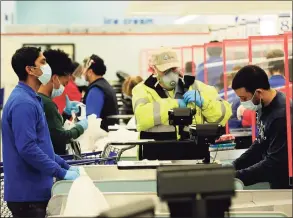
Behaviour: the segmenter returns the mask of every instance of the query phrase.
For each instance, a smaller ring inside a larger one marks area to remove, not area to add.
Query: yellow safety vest
[[[132,89],[132,99],[133,109],[136,120],[137,131],[156,132],[170,132],[174,131],[174,127],[169,125],[168,115],[168,111],[174,108],[179,107],[177,100],[170,97],[162,98],[154,88],[148,86],[144,83],[140,83]],[[195,81],[189,88],[189,90],[198,90],[203,101],[202,107],[195,106],[195,103],[189,103],[186,107],[192,108],[196,108],[196,114],[193,120],[193,124],[214,123],[218,123],[224,127],[227,122],[232,114],[232,109],[230,104],[226,101],[218,97],[217,90],[212,86],[207,85],[199,81]]]

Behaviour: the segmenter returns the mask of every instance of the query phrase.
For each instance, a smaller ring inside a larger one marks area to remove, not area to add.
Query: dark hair
[[[22,47],[16,51],[12,57],[11,62],[12,67],[14,71],[17,75],[20,81],[26,81],[28,74],[26,71],[26,66],[35,66],[35,62],[38,57],[40,56],[41,48],[31,47]]]
[[[232,89],[237,90],[235,89],[243,88],[247,89],[245,90],[253,94],[254,93],[256,89],[262,89],[269,90],[270,88],[268,77],[265,71],[261,68],[257,66],[253,65],[247,65],[239,70],[236,74],[232,82]]]
[[[47,63],[49,64],[52,70],[52,75],[65,76],[70,75],[73,73],[72,68],[72,62],[70,58],[69,59],[69,55],[62,50],[56,49],[58,50],[49,49],[43,53],[46,58]]]
[[[90,60],[92,60],[92,62],[89,68],[87,69],[92,69],[95,74],[98,75],[103,76],[106,72],[107,69],[104,63],[104,60],[102,59],[98,56],[94,54],[90,57]]]
[[[74,61],[72,61],[71,68],[71,72],[74,72],[80,65],[78,62]]]
[[[267,53],[266,57],[268,60],[277,58],[281,58],[281,60],[275,60],[269,61],[268,66],[269,71],[272,75],[273,73],[274,72],[279,71],[283,76],[284,74],[284,60],[282,59],[284,56],[284,52],[280,49],[274,49]]]
[[[195,70],[195,66],[196,67],[194,62],[190,61],[188,62],[186,62],[185,65],[185,72],[189,73],[194,72],[192,70],[196,71]]]
[[[209,47],[207,47],[207,52],[210,57],[220,57],[222,53],[222,46],[220,45],[221,46],[213,47],[215,46]],[[219,41],[215,40],[211,41],[208,43],[219,43]]]

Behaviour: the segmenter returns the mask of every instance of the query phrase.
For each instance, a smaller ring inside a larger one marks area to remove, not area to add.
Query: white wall
[[[18,81],[16,76],[12,69],[10,64],[13,53],[25,43],[75,43],[75,56],[77,61],[81,62],[86,57],[94,53],[102,57],[107,65],[107,69],[106,78],[110,80],[115,80],[116,76],[115,74],[117,70],[122,70],[130,74],[139,74],[140,66],[140,51],[147,48],[157,48],[161,46],[177,46],[198,44],[202,44],[210,41],[209,35],[127,35],[109,35],[105,36],[101,35],[93,35],[89,36],[85,35],[76,35],[50,36],[46,35],[42,36],[29,36],[21,35],[17,36],[9,35],[1,35],[1,85],[6,88],[5,93],[6,98],[10,94],[10,90]]]

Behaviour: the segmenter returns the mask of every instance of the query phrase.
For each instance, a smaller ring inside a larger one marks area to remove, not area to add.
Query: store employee
[[[257,119],[258,137],[246,152],[233,162],[233,164],[236,170],[236,177],[243,181],[244,185],[252,185],[261,182],[269,182],[272,189],[285,189],[289,188],[288,163],[287,137],[286,120],[286,99],[284,94],[273,89],[270,86],[268,77],[264,70],[257,66],[251,65],[241,68],[236,75],[232,83],[232,87],[240,98],[241,104],[246,109],[257,111]],[[291,103],[291,113],[292,111],[292,101]]]

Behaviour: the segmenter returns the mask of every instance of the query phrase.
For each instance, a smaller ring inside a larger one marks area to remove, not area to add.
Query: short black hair
[[[74,72],[80,65],[78,62],[74,61],[72,61],[71,68],[71,72]]]
[[[207,52],[210,57],[220,57],[222,53],[222,46],[213,47],[213,46],[211,47],[207,47]],[[211,41],[208,43],[220,43],[219,41],[215,40]]]
[[[35,66],[35,62],[38,57],[39,57],[41,50],[41,48],[31,47],[22,47],[16,51],[12,57],[11,62],[12,67],[14,71],[17,75],[20,81],[26,81],[28,74],[26,71],[26,66]]]
[[[52,75],[65,76],[70,75],[74,72],[70,71],[72,70],[72,62],[70,58],[69,59],[69,55],[62,50],[58,49],[56,50],[52,49],[48,49],[50,50],[47,50],[43,53],[46,58],[47,63],[49,64],[52,70]]]
[[[90,57],[90,60],[92,60],[92,62],[89,68],[87,69],[92,69],[95,74],[98,75],[103,76],[105,74],[107,69],[104,63],[104,60],[98,56],[94,54]]]
[[[247,65],[240,69],[236,74],[232,82],[232,89],[235,90],[240,88],[244,88],[249,92],[253,94],[254,94],[255,90],[258,89],[262,89],[269,90],[270,86],[268,77],[266,73],[263,69],[258,66],[254,65]]]

